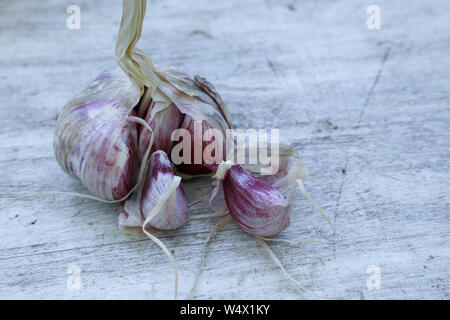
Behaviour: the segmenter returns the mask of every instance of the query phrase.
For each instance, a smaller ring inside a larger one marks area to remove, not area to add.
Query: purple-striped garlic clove
[[[161,110],[155,110],[155,104],[151,99],[145,115],[145,120],[153,131],[153,143],[150,154],[157,150],[161,150],[169,154],[174,144],[171,138],[173,131],[179,128],[183,120],[183,116],[177,107],[173,103]],[[139,153],[140,159],[142,159],[151,141],[152,134],[148,129],[141,125],[139,132]]]
[[[175,105],[184,117],[179,129],[185,129],[190,134],[189,141],[182,141],[188,137],[182,137],[179,142],[184,145],[189,146],[190,156],[179,150],[175,150],[177,156],[183,157],[182,163],[175,161],[178,172],[182,173],[185,177],[190,176],[211,174],[216,170],[218,165],[225,159],[225,145],[226,131],[232,127],[231,121],[227,107],[222,98],[211,83],[202,77],[196,76],[193,79],[186,74],[173,70],[166,70],[160,73],[162,80],[153,94],[156,101],[161,101],[168,100],[168,103]],[[215,129],[211,132],[209,129]]]
[[[162,151],[157,151],[151,155],[150,165],[142,192],[141,205],[141,211],[148,224],[160,230],[172,230],[180,227],[188,220],[188,202],[183,188],[181,184],[181,178],[175,175],[174,168],[166,153]]]
[[[220,204],[220,191],[218,188],[222,188],[226,205],[234,221],[245,231],[253,235],[266,237],[275,235],[284,230],[290,224],[290,211],[289,204],[278,190],[272,186],[253,176],[244,170],[241,166],[228,162],[222,162],[219,167],[216,173],[215,178],[221,181],[221,186],[217,185],[214,200],[216,204]]]
[[[190,134],[190,144],[191,156],[190,163],[182,163],[176,166],[180,172],[192,175],[205,175],[210,174],[216,171],[218,166],[218,163],[206,164],[204,157],[204,151],[208,146],[213,147],[216,138],[212,137],[211,141],[205,141],[203,137],[206,131],[213,128],[208,122],[204,121],[201,122],[201,126],[197,125],[202,132],[197,133],[195,132],[196,128],[195,122],[192,117],[185,115],[184,119],[181,125],[181,129],[186,129]],[[220,151],[222,154],[219,161],[213,161],[221,163],[224,159],[224,154],[225,147],[224,143],[222,148]],[[217,148],[213,148],[211,155],[214,159],[216,155],[215,153]],[[199,149],[198,155],[200,156],[198,160],[196,156],[196,150]],[[180,157],[183,157],[183,152],[180,152]]]
[[[81,181],[94,195],[105,200],[117,200],[126,196],[135,184],[138,165],[137,152],[137,124],[127,121],[128,116],[134,116],[133,106],[139,101],[140,95],[139,89],[133,86],[125,75],[105,71],[67,105],[58,118],[54,136],[54,149],[57,161],[64,170]]]

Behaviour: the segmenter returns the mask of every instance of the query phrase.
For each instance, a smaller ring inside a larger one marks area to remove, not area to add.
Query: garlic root
[[[212,238],[218,230],[226,225],[230,222],[232,221],[231,216],[227,215],[221,219],[214,227],[208,237],[204,244],[202,255],[200,262],[199,267],[194,280],[194,283],[186,299],[188,300],[192,299],[200,277],[204,264],[206,257],[206,251],[208,243],[210,242]]]
[[[300,282],[295,279],[288,273],[284,267],[281,262],[272,250],[267,244],[261,237],[255,237],[269,255],[274,262],[282,271],[286,278],[292,282],[298,287],[302,290],[320,299],[335,300],[343,300],[343,298],[341,297],[331,297],[320,295],[309,289],[303,286]]]

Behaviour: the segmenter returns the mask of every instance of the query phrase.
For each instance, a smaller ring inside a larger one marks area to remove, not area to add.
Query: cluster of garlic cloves
[[[191,77],[174,69],[156,69],[152,62],[136,45],[141,35],[146,4],[146,0],[123,0],[123,15],[116,47],[116,59],[121,69],[106,70],[68,103],[58,118],[54,136],[54,152],[59,165],[68,173],[79,180],[94,196],[74,194],[87,198],[120,203],[118,221],[121,228],[138,228],[164,250],[174,267],[175,275],[175,298],[177,293],[177,269],[171,253],[163,243],[148,229],[173,230],[182,227],[189,219],[188,203],[181,179],[210,174],[213,178],[213,188],[209,204],[214,213],[206,216],[227,215],[216,226],[208,240],[221,224],[233,220],[241,229],[263,241],[263,237],[271,237],[285,230],[290,225],[291,203],[293,194],[298,186],[304,196],[329,220],[306,192],[302,183],[307,177],[307,172],[297,151],[291,146],[279,145],[279,164],[276,171],[264,171],[262,164],[238,164],[228,160],[227,141],[220,140],[228,137],[228,130],[233,128],[227,106],[213,85],[200,76]],[[191,152],[184,154],[184,146]]]
[[[205,163],[202,151],[208,151],[216,143],[215,138],[205,139],[203,135],[210,129],[218,130],[224,138],[232,125],[227,106],[213,85],[200,76],[192,77],[172,69],[156,69],[150,60],[135,45],[141,34],[146,0],[124,1],[124,11],[116,49],[116,57],[123,73],[116,70],[103,72],[84,90],[69,103],[58,118],[54,142],[56,158],[63,169],[80,180],[99,199],[110,201],[124,201],[119,210],[119,224],[123,227],[141,227],[146,223],[158,229],[168,230],[180,227],[187,219],[187,201],[181,183],[181,176],[214,175],[217,181],[211,199],[211,208],[228,210],[236,223],[245,231],[258,236],[269,236],[279,233],[290,224],[290,203],[293,191],[306,171],[292,147],[282,147],[280,171],[268,176],[255,176],[251,167],[223,162],[225,154],[210,153],[218,158],[215,163]],[[182,163],[170,163],[175,149],[173,134],[178,129],[183,129],[189,133],[189,141],[178,141],[191,147],[191,155]],[[201,148],[199,163],[194,151],[197,143]],[[201,132],[199,137],[196,131],[199,126]],[[223,145],[221,149],[226,150],[224,140]]]

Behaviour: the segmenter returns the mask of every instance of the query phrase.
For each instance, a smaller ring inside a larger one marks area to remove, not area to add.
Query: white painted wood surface
[[[450,161],[450,50],[450,1],[396,1],[194,0],[153,0],[149,2],[144,34],[139,46],[161,65],[169,65],[192,74],[200,74],[215,84],[227,102],[237,128],[281,128],[281,139],[298,147],[310,172],[311,180],[305,186],[329,214],[340,236],[339,242],[330,246],[271,244],[292,276],[317,293],[354,299],[448,299],[450,295]],[[64,196],[50,196],[13,201],[14,196],[45,190],[87,192],[81,184],[63,173],[54,159],[52,137],[56,117],[66,102],[106,67],[115,64],[112,53],[121,16],[121,1],[54,0],[38,1],[0,1],[0,298],[92,298],[171,299],[173,294],[173,273],[167,258],[158,247],[141,235],[124,234],[117,227],[116,206]],[[232,224],[217,234],[210,246],[195,298],[313,299],[289,283],[256,241]],[[175,232],[159,232],[158,236],[172,249],[180,270],[180,297],[185,297],[193,282],[204,241],[217,219],[190,222]],[[280,236],[287,239],[316,238],[332,239],[327,225],[299,193],[295,198],[292,223]],[[81,6],[81,30],[67,30],[65,10],[71,3]],[[366,7],[375,3],[381,7],[381,30],[368,30]],[[188,198],[193,199],[209,192],[208,179],[187,183]],[[381,271],[381,289],[369,290],[366,285],[369,265],[377,265]],[[67,289],[67,270],[73,264],[81,269],[81,290]],[[207,202],[192,207],[191,214],[207,213]]]

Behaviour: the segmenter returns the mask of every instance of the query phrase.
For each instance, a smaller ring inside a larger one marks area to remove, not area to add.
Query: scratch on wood
[[[358,122],[360,122],[361,121],[363,116],[370,101],[371,97],[378,82],[382,73],[385,63],[388,60],[391,48],[387,48],[387,49],[382,59],[380,67],[370,89],[366,97],[361,113],[360,113]]]
[[[274,74],[278,73],[276,71],[276,69],[272,61],[268,59],[267,58],[267,63],[270,68]]]
[[[214,37],[211,34],[206,31],[202,30],[194,30],[189,33],[189,36],[201,35],[207,38],[211,39]]]
[[[347,171],[348,163],[348,158],[346,158],[345,162],[344,167],[342,170],[343,177],[342,177],[338,191],[338,196],[336,202],[336,208],[334,218],[334,220],[335,222],[338,216],[338,211],[337,209],[339,208],[340,202],[342,195],[343,188],[346,178],[345,176]]]

